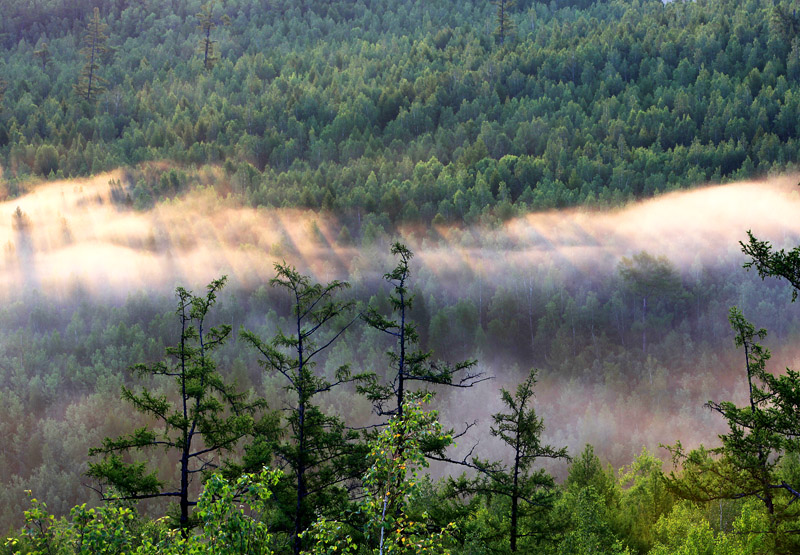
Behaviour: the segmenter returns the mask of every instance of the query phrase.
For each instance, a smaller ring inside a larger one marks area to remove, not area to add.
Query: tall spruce
[[[397,266],[383,277],[392,285],[390,304],[393,315],[385,316],[373,307],[369,307],[363,317],[368,325],[392,337],[395,343],[393,348],[386,353],[391,364],[386,383],[381,383],[375,375],[366,383],[359,387],[359,391],[370,400],[379,416],[402,416],[403,408],[409,385],[414,382],[430,385],[436,384],[460,388],[467,388],[487,379],[482,372],[475,372],[476,361],[468,360],[451,364],[433,359],[433,352],[418,349],[419,334],[409,315],[413,305],[414,297],[408,289],[411,273],[409,264],[414,254],[404,245],[396,241],[391,248],[391,253],[399,258]]]
[[[277,276],[270,281],[270,286],[284,288],[291,297],[292,308],[289,320],[291,329],[286,332],[280,330],[271,340],[265,341],[253,333],[243,329],[241,337],[259,351],[263,358],[259,362],[265,370],[284,379],[289,396],[285,410],[288,427],[287,436],[275,446],[275,452],[283,466],[288,480],[280,482],[276,497],[282,516],[291,521],[292,551],[297,555],[303,550],[302,532],[311,524],[317,512],[337,512],[348,495],[342,486],[364,471],[366,448],[356,444],[359,434],[346,428],[338,417],[326,415],[315,402],[319,395],[347,383],[363,379],[364,375],[352,375],[347,364],[338,368],[332,380],[320,376],[315,370],[317,357],[335,342],[356,319],[349,316],[354,302],[337,300],[336,296],[350,285],[346,282],[334,281],[324,284],[315,283],[292,267],[284,264],[276,264]]]
[[[511,451],[510,464],[484,461],[477,458],[473,459],[473,465],[479,472],[479,476],[472,484],[465,487],[463,479],[456,489],[472,491],[507,498],[510,503],[507,537],[510,552],[518,551],[518,542],[521,536],[522,520],[540,512],[549,510],[553,505],[555,497],[555,483],[553,477],[544,469],[532,469],[538,459],[569,459],[567,448],[556,448],[542,443],[541,437],[544,430],[543,419],[537,416],[534,408],[530,406],[534,396],[534,387],[536,383],[536,370],[531,370],[527,379],[518,386],[514,394],[501,388],[501,397],[507,411],[491,415],[494,423],[490,430],[492,436],[500,439]],[[542,535],[547,531],[539,531],[538,535]]]
[[[231,326],[208,327],[208,316],[225,281],[225,276],[208,284],[206,295],[196,296],[181,287],[177,288],[178,306],[176,313],[180,324],[180,339],[178,344],[166,349],[168,360],[149,365],[139,364],[131,369],[141,377],[167,378],[174,386],[168,390],[142,388],[140,393],[123,386],[122,397],[138,412],[158,423],[144,426],[116,439],[106,438],[101,447],[90,449],[90,455],[102,455],[102,461],[89,464],[88,475],[100,481],[103,499],[136,500],[156,498],[174,498],[178,500],[180,529],[186,535],[192,526],[189,509],[197,504],[191,489],[193,480],[225,463],[223,456],[238,447],[241,440],[253,433],[257,426],[254,419],[265,407],[264,400],[252,400],[223,381],[212,356],[213,352],[224,344],[231,332]],[[149,471],[145,462],[125,462],[122,454],[156,449],[166,450],[175,454],[179,468],[178,483],[163,481],[155,471]]]
[[[679,443],[669,448],[679,472],[673,472],[668,479],[668,487],[680,497],[705,502],[722,499],[756,498],[763,504],[768,523],[762,532],[771,552],[797,553],[800,546],[792,525],[800,511],[800,506],[795,503],[800,497],[800,483],[796,474],[787,473],[780,463],[788,453],[796,454],[800,449],[797,431],[800,423],[800,373],[787,369],[785,374],[774,374],[765,369],[771,353],[758,342],[766,336],[766,329],[757,329],[745,319],[741,311],[735,307],[730,310],[730,321],[735,333],[735,344],[744,350],[749,402],[741,407],[730,401],[719,402],[710,401],[707,406],[725,418],[729,428],[728,434],[720,434],[721,446],[713,449],[700,448],[686,453]],[[792,285],[792,302],[796,299],[800,283],[800,246],[790,250],[775,250],[769,242],[760,240],[748,231],[748,241],[740,243],[743,252],[752,258],[744,267],[756,269],[761,277],[782,277]]]
[[[515,4],[515,0],[492,0],[492,4],[496,6],[496,27],[494,33],[500,45],[504,45],[514,32],[515,26],[511,16],[510,11]]]
[[[203,65],[206,70],[211,70],[218,59],[215,49],[215,45],[217,41],[211,39],[211,32],[219,25],[230,25],[230,19],[227,15],[217,16],[213,13],[214,3],[213,1],[203,5],[200,12],[196,14],[198,21],[197,28],[202,32],[202,36],[199,46],[199,50],[203,57]]]
[[[47,65],[50,60],[50,53],[49,46],[47,42],[41,42],[38,46],[34,51],[34,56],[40,59],[41,63],[42,71],[45,72]]]
[[[75,92],[89,103],[105,90],[106,81],[98,74],[100,69],[103,56],[109,51],[107,31],[109,27],[100,19],[99,8],[95,7],[93,11],[93,15],[87,27],[87,31],[84,37],[84,46],[81,52],[86,61],[81,71],[78,82],[75,86]]]

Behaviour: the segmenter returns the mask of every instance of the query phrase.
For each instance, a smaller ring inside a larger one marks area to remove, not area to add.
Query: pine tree
[[[537,459],[569,459],[566,448],[556,448],[541,443],[541,436],[544,430],[543,419],[537,417],[535,409],[529,406],[534,396],[534,388],[536,381],[536,370],[531,370],[527,379],[519,385],[513,395],[505,389],[501,389],[501,398],[508,411],[497,413],[492,416],[494,424],[491,428],[491,435],[498,438],[511,449],[511,463],[490,462],[473,459],[474,466],[482,474],[471,488],[475,491],[508,498],[511,504],[508,533],[509,547],[512,552],[517,552],[522,519],[536,510],[548,509],[553,505],[555,484],[552,476],[543,469],[531,470]]]
[[[200,42],[199,50],[203,55],[203,65],[206,70],[212,69],[218,59],[216,54],[214,45],[217,41],[211,39],[211,33],[219,24],[226,25],[230,25],[230,19],[226,14],[219,17],[214,16],[213,11],[214,1],[202,5],[200,13],[195,14],[199,21],[197,28],[202,31],[203,37]]]
[[[275,446],[276,455],[289,470],[283,482],[276,498],[283,514],[292,521],[291,531],[294,555],[299,555],[303,548],[302,533],[311,523],[317,510],[334,511],[343,491],[339,486],[357,476],[364,468],[366,450],[353,443],[359,435],[346,428],[339,418],[324,414],[315,401],[316,397],[346,383],[364,379],[364,375],[351,375],[348,365],[338,368],[332,382],[315,373],[316,357],[333,344],[356,319],[341,321],[353,306],[353,302],[336,300],[336,295],[350,285],[345,282],[333,281],[327,284],[314,283],[291,266],[276,263],[277,276],[270,281],[270,285],[283,288],[290,294],[292,301],[291,332],[285,333],[281,330],[270,341],[264,341],[250,331],[242,331],[241,337],[259,351],[263,358],[259,363],[269,372],[285,378],[290,398],[287,410],[288,438]]]
[[[783,249],[775,251],[770,243],[757,238],[748,230],[748,243],[739,242],[745,255],[751,256],[751,261],[745,264],[746,269],[755,268],[762,279],[769,277],[781,277],[787,280],[792,287],[792,302],[796,301],[800,287],[800,245],[787,252]]]
[[[515,0],[492,0],[492,4],[497,7],[496,18],[497,26],[494,33],[498,40],[500,45],[504,45],[507,39],[509,39],[513,33],[515,25],[510,16],[510,11],[515,4]]]
[[[407,289],[410,276],[409,262],[414,255],[404,244],[394,243],[391,249],[392,254],[400,258],[396,267],[383,277],[394,286],[389,300],[395,318],[384,316],[372,306],[365,312],[364,319],[368,325],[392,337],[396,342],[395,348],[387,352],[390,363],[390,382],[382,385],[374,378],[358,389],[373,403],[376,413],[380,416],[401,416],[409,384],[413,382],[443,385],[454,387],[470,387],[487,379],[481,372],[473,372],[476,362],[471,360],[450,364],[432,359],[432,352],[422,350],[417,347],[419,336],[415,324],[410,320],[408,312],[412,309],[414,298]]]
[[[107,31],[108,26],[100,20],[99,9],[95,6],[92,18],[87,28],[87,32],[84,38],[84,48],[80,51],[86,60],[75,88],[76,93],[88,102],[93,101],[105,88],[106,81],[98,74],[102,57],[109,51]]]
[[[49,46],[47,42],[42,42],[36,50],[34,50],[34,55],[41,60],[42,68],[43,73],[50,59],[50,55]]]
[[[258,427],[253,418],[266,407],[263,400],[250,400],[222,380],[211,354],[225,343],[232,330],[229,325],[207,328],[207,317],[225,281],[224,277],[209,284],[205,296],[196,296],[182,288],[176,289],[179,301],[177,312],[181,328],[179,345],[166,348],[169,360],[151,365],[140,364],[132,368],[138,375],[170,378],[176,389],[170,394],[160,394],[145,388],[139,394],[124,386],[121,397],[131,404],[135,410],[159,422],[159,427],[145,426],[116,439],[106,438],[101,447],[90,449],[90,455],[103,455],[101,462],[90,463],[88,475],[99,480],[104,499],[138,500],[156,498],[177,498],[179,506],[179,525],[185,535],[191,527],[190,508],[197,504],[191,495],[192,478],[224,465],[222,455],[235,449],[243,438],[252,434]],[[145,462],[124,462],[122,456],[125,452],[164,449],[176,454],[180,470],[179,483],[170,486],[164,483],[154,470],[149,473]]]

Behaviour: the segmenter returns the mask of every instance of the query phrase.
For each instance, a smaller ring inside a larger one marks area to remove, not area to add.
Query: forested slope
[[[520,210],[589,203],[610,203],[702,182],[740,178],[793,168],[797,158],[800,62],[795,34],[799,24],[789,4],[708,0],[697,2],[517,2],[509,14],[515,30],[501,47],[495,39],[496,9],[490,2],[407,1],[311,2],[234,0],[216,3],[207,15],[213,56],[206,61],[199,1],[104,2],[99,13],[109,39],[95,71],[106,87],[81,99],[75,90],[85,59],[80,50],[92,12],[92,2],[49,0],[22,2],[4,0],[0,36],[5,91],[0,118],[0,158],[6,181],[4,195],[15,194],[27,174],[83,175],[151,160],[169,160],[186,167],[225,163],[236,193],[255,205],[322,207],[355,217],[370,212],[385,228],[399,221],[442,219],[473,222],[492,210],[503,219]],[[143,181],[133,197],[142,207],[164,191],[157,180]]]
[[[797,250],[756,252],[778,269],[755,265],[762,275],[786,277],[791,285],[742,271],[745,230],[790,250],[800,242],[797,173],[800,103],[800,23],[790,2],[720,1],[498,2],[509,10],[498,37],[497,2],[252,0],[0,0],[0,530],[12,534],[0,553],[99,551],[103,553],[373,551],[390,527],[399,552],[505,553],[519,551],[550,553],[796,552],[800,471],[797,437],[800,376],[779,369],[797,365],[800,313],[789,301],[797,290]],[[165,416],[188,393],[207,414],[191,487],[181,489],[180,520],[164,500],[186,465],[175,457],[190,410]],[[438,417],[416,403],[402,404],[397,384],[404,369],[437,391]],[[441,480],[409,473],[424,461],[417,433],[433,443],[425,453],[458,462],[434,469]],[[671,189],[779,173],[785,177],[647,198]],[[416,363],[398,371],[401,306]],[[445,389],[460,360],[480,383],[472,388]],[[304,368],[302,343],[325,324],[316,344],[331,347]],[[771,333],[766,339],[739,314],[725,322],[732,304]],[[676,473],[664,474],[662,443],[672,445]],[[336,299],[293,305],[330,287]],[[393,434],[365,433],[394,415]],[[175,389],[187,367],[205,378]],[[233,490],[253,496],[245,519]],[[262,463],[284,471],[243,477]],[[415,252],[406,276],[396,254]],[[467,431],[453,450],[448,426]],[[125,502],[86,509],[120,493]],[[201,334],[210,333],[215,353],[206,353]],[[776,351],[769,366],[759,341]],[[212,513],[198,496],[211,492]],[[700,442],[721,447],[691,452]]]

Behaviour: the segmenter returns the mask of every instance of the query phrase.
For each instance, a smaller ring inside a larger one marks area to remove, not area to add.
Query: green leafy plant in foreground
[[[130,507],[110,504],[95,508],[87,508],[85,504],[73,507],[68,518],[56,519],[48,510],[46,504],[32,497],[31,508],[25,511],[25,525],[19,536],[6,539],[5,546],[10,552],[49,555],[72,553],[81,554],[111,554],[134,553],[142,555],[161,554],[208,554],[223,555],[272,553],[273,537],[268,531],[265,516],[270,510],[272,490],[280,477],[280,471],[264,468],[259,474],[244,474],[233,482],[216,473],[208,479],[198,500],[195,514],[200,524],[198,533],[186,536],[180,528],[171,527],[168,517],[152,522],[142,522]]]
[[[453,438],[442,429],[436,411],[425,411],[423,405],[430,400],[430,395],[413,395],[404,406],[402,416],[395,416],[372,443],[369,455],[372,464],[364,477],[365,498],[358,510],[364,521],[363,531],[356,530],[344,523],[323,518],[318,519],[306,534],[312,541],[311,553],[318,555],[324,554],[369,552],[382,555],[387,554],[449,553],[447,545],[455,526],[451,523],[435,532],[428,528],[428,513],[415,514],[414,503],[420,492],[418,470],[428,466],[421,446],[433,441],[451,444]],[[360,538],[364,545],[354,538]]]
[[[218,555],[251,554],[272,554],[273,536],[268,530],[265,517],[270,510],[272,490],[281,476],[281,471],[265,468],[258,474],[246,474],[231,482],[218,474],[214,474],[206,481],[204,489],[198,500],[196,515],[200,522],[200,532],[184,538],[177,529],[169,528],[163,524],[152,539],[145,538],[137,552],[143,554],[197,554],[212,553]]]

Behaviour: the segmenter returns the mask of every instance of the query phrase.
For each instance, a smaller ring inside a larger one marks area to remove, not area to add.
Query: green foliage
[[[717,542],[712,530],[702,511],[689,502],[685,501],[676,504],[670,513],[661,517],[654,527],[654,532],[657,539],[653,549],[648,552],[653,555],[669,555],[673,554],[688,555],[712,555],[716,552]]]
[[[281,473],[265,468],[258,474],[245,474],[232,482],[215,473],[206,482],[197,500],[196,513],[200,532],[189,536],[166,525],[163,519],[151,522],[141,522],[130,507],[110,505],[88,509],[85,504],[72,508],[69,518],[57,519],[47,511],[46,505],[34,498],[30,500],[31,508],[25,511],[25,526],[19,536],[9,538],[5,545],[14,553],[28,553],[34,555],[74,554],[79,555],[107,555],[135,553],[141,555],[215,554],[224,555],[272,553],[273,539],[266,527],[264,516],[270,512],[271,490],[278,480]]]
[[[672,299],[680,290],[680,278],[675,269],[666,257],[662,256],[657,258],[643,250],[631,258],[623,257],[619,265],[619,271],[622,278],[632,293],[637,297],[641,298],[641,319],[639,323],[641,330],[643,354],[647,352],[647,330],[655,324],[658,319],[658,308],[663,314],[663,306],[659,307],[657,302]],[[648,312],[648,300],[652,302]]]
[[[543,421],[531,406],[536,380],[536,370],[531,370],[527,379],[518,386],[514,395],[501,388],[501,399],[507,411],[492,415],[494,424],[490,429],[491,435],[498,438],[510,452],[510,464],[473,458],[470,465],[479,475],[471,480],[464,476],[449,480],[449,489],[456,494],[469,496],[480,495],[486,498],[485,504],[478,504],[480,514],[485,507],[488,511],[474,519],[474,534],[482,534],[475,538],[493,550],[514,552],[540,550],[555,543],[556,535],[550,512],[559,496],[552,475],[543,469],[532,469],[542,459],[569,459],[566,448],[557,449],[542,443],[541,439],[544,429]]]
[[[226,13],[221,16],[215,16],[213,12],[215,2],[213,0],[203,5],[200,12],[195,15],[198,21],[197,27],[202,33],[203,37],[200,42],[199,50],[203,56],[203,65],[206,70],[211,70],[218,60],[214,45],[217,41],[211,39],[211,33],[219,24],[230,25],[230,19]]]
[[[88,25],[87,32],[83,39],[85,47],[80,51],[85,61],[79,80],[75,87],[76,93],[88,102],[96,100],[97,96],[105,90],[106,80],[98,74],[103,56],[109,52],[107,31],[109,26],[100,20],[99,8],[95,7],[92,18]]]
[[[573,459],[564,485],[567,490],[578,491],[591,486],[605,501],[607,508],[618,504],[621,493],[613,472],[610,467],[604,468],[592,445],[587,444],[582,453]]]
[[[581,555],[593,553],[621,554],[630,552],[613,534],[609,521],[609,516],[602,499],[592,486],[574,492],[566,492],[557,505],[555,511],[568,516],[569,527],[557,547],[557,552]]]
[[[787,280],[792,286],[792,302],[796,301],[800,285],[800,246],[791,249],[788,253],[783,249],[775,251],[769,242],[759,240],[748,230],[748,243],[740,242],[743,252],[752,259],[743,266],[748,269],[755,268],[762,279],[768,277],[781,277]]]
[[[470,387],[484,380],[483,373],[471,372],[477,361],[471,360],[451,364],[432,360],[433,353],[416,348],[421,338],[416,325],[410,318],[414,305],[414,297],[409,290],[410,270],[409,263],[414,254],[404,245],[396,241],[391,248],[391,253],[399,258],[398,264],[392,271],[385,274],[383,278],[393,286],[389,298],[389,305],[394,318],[385,316],[374,306],[369,306],[362,316],[367,325],[390,336],[395,343],[394,347],[386,353],[390,362],[390,371],[386,384],[381,384],[376,376],[371,376],[367,382],[359,386],[358,391],[373,403],[376,413],[381,416],[402,415],[407,388],[415,382],[425,384]]]
[[[47,176],[57,171],[59,167],[58,151],[51,145],[41,145],[36,151],[33,170],[36,174],[43,176]]]
[[[31,507],[24,512],[25,526],[18,537],[11,537],[5,543],[12,553],[28,553],[32,555],[49,555],[73,553],[82,555],[87,554],[95,554],[110,555],[131,553],[137,542],[137,517],[130,507],[110,505],[97,508],[87,508],[85,504],[71,508],[68,519],[57,519],[48,512],[46,504],[31,496],[30,501]]]
[[[756,328],[743,317],[742,311],[735,307],[730,310],[729,321],[735,333],[735,344],[744,350],[749,403],[741,408],[732,402],[710,402],[706,405],[725,417],[730,431],[719,436],[722,446],[709,450],[702,448],[686,453],[680,443],[670,448],[675,463],[683,466],[680,473],[673,472],[668,479],[668,487],[682,498],[700,501],[727,499],[754,498],[759,501],[766,519],[751,533],[760,537],[755,542],[766,546],[770,552],[793,552],[798,549],[794,535],[781,532],[797,523],[798,513],[793,504],[800,496],[796,473],[792,471],[796,447],[797,400],[800,389],[799,374],[791,370],[777,376],[767,371],[766,364],[772,354],[758,342],[766,337],[766,330]],[[773,252],[770,244],[757,239],[748,232],[749,242],[741,245],[744,252],[752,258],[744,267],[755,267],[761,277],[774,276],[786,278],[794,288],[792,301],[797,293],[796,266],[797,250]],[[780,462],[787,453],[793,454],[784,466]]]
[[[325,207],[344,216],[352,237],[363,238],[362,216],[379,208],[392,225],[412,219],[476,222],[481,218],[495,222],[524,211],[587,203],[604,206],[700,182],[737,179],[791,169],[797,163],[800,98],[794,91],[800,77],[799,47],[789,39],[797,25],[789,6],[742,2],[559,2],[521,2],[508,13],[511,2],[373,1],[359,9],[339,0],[306,5],[277,2],[268,9],[254,0],[207,4],[182,0],[154,5],[125,2],[103,4],[107,33],[87,2],[59,0],[4,3],[0,32],[4,79],[10,83],[3,106],[0,159],[7,175],[19,179],[33,171],[34,157],[28,150],[46,144],[58,150],[64,175],[83,175],[159,159],[187,165],[249,163],[259,172],[236,192],[252,205]],[[83,57],[79,53],[83,23],[118,47],[114,56]],[[494,48],[489,34],[496,26],[504,47]],[[72,102],[73,84],[82,72],[77,95],[88,102]],[[99,95],[100,74],[108,80],[108,95]],[[213,27],[231,22],[224,34]],[[201,42],[201,59],[191,56]],[[506,39],[515,22],[515,40]]]
[[[345,282],[333,281],[327,284],[316,283],[287,264],[275,264],[277,275],[270,282],[270,286],[283,288],[289,295],[292,308],[288,334],[280,328],[272,340],[264,341],[252,332],[242,330],[241,337],[261,354],[260,365],[269,373],[283,377],[291,399],[287,417],[288,431],[286,441],[277,442],[267,437],[260,441],[272,441],[277,455],[292,471],[289,478],[293,483],[285,482],[277,499],[285,522],[292,522],[293,550],[296,555],[302,550],[302,532],[306,529],[315,513],[335,511],[346,497],[342,484],[358,475],[363,468],[363,451],[355,442],[358,436],[354,431],[347,429],[338,417],[325,414],[316,403],[319,395],[345,384],[365,380],[367,375],[352,375],[347,364],[336,368],[332,381],[315,373],[316,357],[331,346],[356,319],[342,322],[354,303],[336,299],[337,294],[350,286]]]
[[[715,534],[699,507],[686,501],[676,504],[672,512],[662,517],[656,524],[654,530],[658,541],[649,553],[655,555],[745,555],[776,552],[776,547],[771,538],[763,533],[770,521],[759,500],[749,499],[743,506],[730,531],[721,531]]]
[[[502,463],[481,461],[476,458],[473,462],[482,476],[476,487],[477,491],[509,498],[511,504],[508,534],[510,552],[517,552],[517,542],[523,528],[521,520],[535,518],[551,508],[555,500],[554,489],[555,484],[551,475],[543,469],[532,470],[532,466],[540,459],[569,459],[566,448],[557,448],[541,443],[541,437],[544,430],[543,419],[537,416],[534,408],[529,406],[533,398],[537,371],[532,369],[527,379],[518,386],[514,395],[501,388],[501,400],[509,412],[492,414],[494,424],[490,429],[491,435],[500,439],[511,452],[513,462],[510,466]],[[528,524],[524,529],[531,531],[524,535],[531,535],[539,539],[547,539],[546,530],[536,530],[537,526]]]
[[[770,384],[775,380],[766,372],[766,363],[771,354],[756,341],[766,336],[766,329],[757,330],[745,320],[740,310],[732,308],[730,312],[730,322],[736,334],[735,340],[737,347],[744,347],[747,380],[749,388],[749,403],[741,408],[730,402],[708,402],[709,407],[723,415],[728,422],[729,432],[720,436],[721,446],[713,450],[700,449],[685,453],[679,443],[671,449],[675,463],[680,463],[683,469],[680,475],[672,474],[669,480],[670,488],[683,498],[706,501],[754,496],[760,499],[770,514],[781,518],[786,518],[785,511],[793,512],[790,507],[797,496],[792,486],[779,479],[775,472],[787,442],[779,430],[780,413],[775,391],[771,391]]]
[[[617,512],[614,518],[614,525],[619,537],[624,539],[626,544],[635,551],[641,553],[647,552],[653,545],[653,531],[655,523],[664,515],[669,513],[674,503],[674,498],[667,488],[662,470],[662,462],[644,448],[640,455],[635,458],[632,464],[620,471],[619,482],[622,489]]]
[[[140,377],[170,378],[176,388],[168,395],[145,387],[139,394],[127,387],[122,387],[122,398],[132,405],[134,409],[158,422],[159,427],[146,426],[115,439],[106,438],[101,447],[90,449],[90,455],[103,455],[102,461],[89,464],[88,475],[114,489],[103,498],[136,500],[162,497],[177,498],[179,505],[179,525],[185,536],[192,525],[189,512],[192,505],[190,485],[194,476],[224,464],[223,453],[234,451],[242,439],[252,434],[256,428],[253,416],[265,408],[264,400],[252,400],[224,382],[212,357],[212,353],[223,345],[231,331],[230,325],[206,328],[207,316],[227,278],[223,277],[208,284],[206,296],[196,296],[181,287],[177,288],[180,343],[165,350],[170,360],[151,365],[139,364],[132,368]],[[180,476],[177,484],[167,486],[157,476],[156,470],[148,473],[146,462],[124,462],[121,454],[153,449],[164,449],[173,453],[180,467]]]
[[[419,470],[428,466],[423,450],[424,445],[432,443],[450,444],[453,438],[442,429],[435,411],[425,411],[423,405],[430,400],[430,395],[422,396],[410,394],[402,412],[392,417],[388,425],[370,445],[369,458],[370,466],[363,478],[365,497],[359,504],[357,511],[365,521],[364,528],[357,532],[360,540],[356,541],[348,524],[324,518],[318,519],[306,534],[313,542],[309,552],[314,554],[361,553],[390,554],[449,553],[447,545],[454,530],[453,523],[439,529],[430,525],[427,512],[416,513],[414,505],[420,490]]]
[[[497,25],[494,32],[500,45],[504,45],[506,41],[510,38],[514,30],[514,23],[511,17],[510,11],[515,5],[515,0],[493,0],[491,3],[496,6],[496,21]]]

